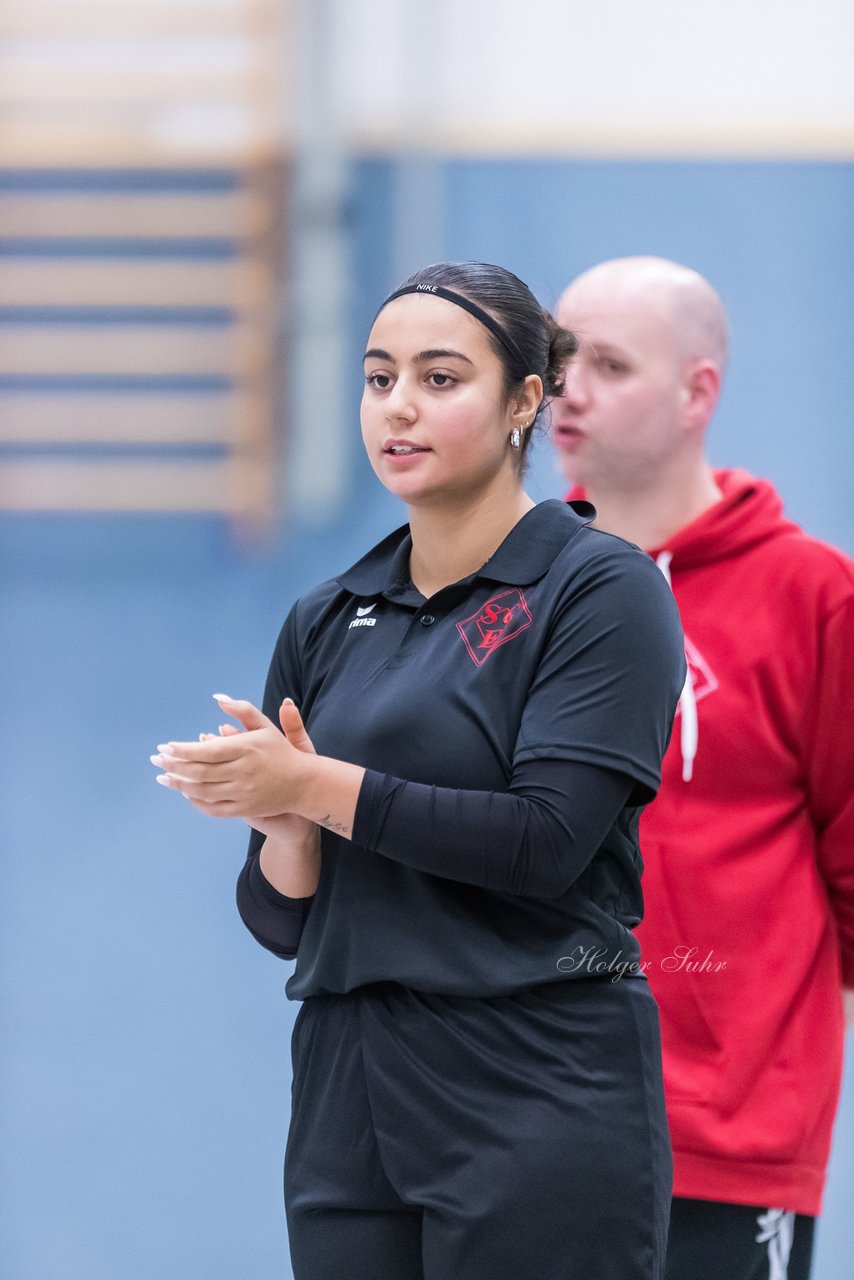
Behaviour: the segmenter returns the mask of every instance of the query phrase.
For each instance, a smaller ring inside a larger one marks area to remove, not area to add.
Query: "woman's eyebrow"
[[[470,358],[460,352],[450,349],[426,349],[413,357],[412,363],[419,363],[437,359],[450,358],[462,360],[469,364],[473,363]],[[373,348],[366,351],[363,360],[374,358],[391,363],[397,363],[395,359],[390,353],[378,348]]]
[[[448,349],[428,349],[415,356],[413,362],[415,363],[444,358],[451,358],[460,359],[470,364],[473,362],[466,356],[460,352]]]

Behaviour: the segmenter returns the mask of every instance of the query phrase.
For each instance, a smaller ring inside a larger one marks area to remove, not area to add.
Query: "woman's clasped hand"
[[[293,816],[298,808],[309,759],[316,754],[296,706],[289,698],[282,702],[279,713],[281,730],[252,703],[217,694],[214,698],[225,712],[239,721],[243,731],[232,725],[221,725],[219,735],[201,733],[197,741],[172,741],[159,745],[150,762],[162,770],[155,781],[184,795],[200,811],[214,817],[243,818],[258,830],[260,821],[282,815]]]

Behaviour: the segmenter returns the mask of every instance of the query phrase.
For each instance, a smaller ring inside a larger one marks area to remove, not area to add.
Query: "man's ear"
[[[721,388],[721,372],[716,362],[710,359],[702,359],[693,362],[687,369],[683,386],[683,415],[686,427],[693,430],[704,430],[713,414],[719,400]]]

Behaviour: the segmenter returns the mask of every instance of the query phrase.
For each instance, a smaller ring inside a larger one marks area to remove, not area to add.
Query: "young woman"
[[[328,1280],[346,1273],[381,1280],[650,1280],[662,1273],[670,1190],[670,1156],[662,1093],[657,1018],[631,930],[641,918],[638,816],[654,793],[684,674],[683,643],[672,595],[654,564],[632,545],[589,528],[593,509],[552,500],[535,505],[522,488],[523,461],[534,429],[575,346],[514,275],[497,267],[470,263],[433,266],[415,275],[382,304],[368,339],[361,418],[365,447],[380,481],[407,504],[409,520],[353,566],[295,603],[276,643],[262,713],[247,703],[219,700],[245,731],[157,748],[161,778],[209,815],[244,817],[254,829],[237,896],[244,921],[263,946],[297,962],[287,993],[303,1003],[295,1025],[293,1103],[285,1176],[290,1244],[296,1280]]]

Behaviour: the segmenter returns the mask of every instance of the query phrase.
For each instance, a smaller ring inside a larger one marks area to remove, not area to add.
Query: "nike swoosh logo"
[[[362,617],[372,612],[375,607],[375,602],[365,607],[357,607],[356,613],[358,617]]]

